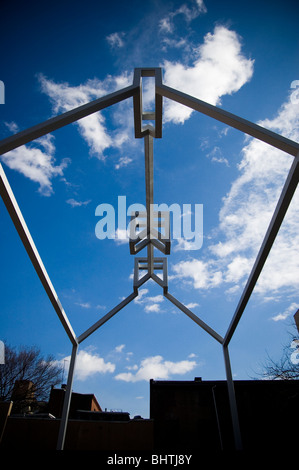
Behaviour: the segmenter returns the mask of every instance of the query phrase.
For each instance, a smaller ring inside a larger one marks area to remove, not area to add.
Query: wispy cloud
[[[229,166],[229,163],[227,159],[223,155],[221,148],[217,146],[213,146],[215,147],[207,154],[207,158],[211,159],[212,162],[221,163],[226,164],[224,165]]]
[[[89,309],[91,308],[91,304],[88,302],[83,303],[85,302],[76,302],[76,306],[77,305],[85,309]]]
[[[164,360],[163,356],[157,355],[142,360],[139,366],[134,366],[133,371],[121,373],[116,375],[115,378],[117,380],[121,380],[127,382],[149,381],[151,379],[168,379],[174,375],[183,375],[191,371],[196,367],[197,363],[194,361],[186,360],[175,362]]]
[[[124,350],[125,346],[125,344],[120,344],[122,345],[119,345],[115,347],[115,351],[120,353],[121,352]]]
[[[160,32],[167,33],[172,33],[175,27],[174,22],[175,18],[179,15],[182,15],[187,22],[191,21],[198,17],[199,15],[207,12],[207,8],[202,0],[193,1],[193,6],[187,6],[185,3],[175,10],[170,12],[164,17],[160,20],[159,24]]]
[[[272,216],[287,174],[292,162],[292,157],[255,139],[246,139],[242,152],[242,159],[238,168],[239,174],[232,184],[230,190],[223,200],[223,204],[219,216],[219,226],[216,232],[220,241],[209,246],[208,260],[192,258],[176,264],[173,268],[176,277],[191,284],[195,289],[209,289],[226,285],[229,293],[237,292],[238,287],[242,286],[248,277]],[[299,235],[298,229],[299,223],[299,214],[297,209],[299,202],[299,191],[294,196],[256,287],[255,291],[263,295],[279,293],[283,289],[291,293],[298,292],[299,282],[299,259],[298,255]],[[296,141],[299,141],[299,108],[292,103],[292,98],[288,98],[278,111],[276,117],[262,121],[259,124]]]
[[[79,207],[88,205],[91,201],[92,200],[82,201],[76,201],[75,199],[71,198],[66,201],[66,203],[72,206],[73,207]]]
[[[79,301],[74,303],[84,309],[94,309],[92,308],[99,310],[104,310],[107,308],[104,306],[99,304],[97,305],[92,305],[92,303],[88,302],[82,302]]]
[[[106,39],[109,44],[112,48],[120,48],[124,47],[124,33],[122,32],[114,32],[116,33],[112,33],[106,37]]]
[[[128,165],[132,162],[132,160],[131,158],[126,156],[122,156],[121,158],[120,156],[118,163],[115,164],[115,167],[117,170]]]

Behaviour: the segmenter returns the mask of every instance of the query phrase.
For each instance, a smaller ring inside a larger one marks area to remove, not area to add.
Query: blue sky
[[[134,2],[53,2],[45,7],[38,2],[4,3],[1,18],[1,56],[0,79],[5,83],[5,104],[0,105],[0,139],[79,105],[131,84],[135,67],[162,67],[164,83],[268,128],[293,140],[299,141],[299,100],[291,82],[299,80],[297,19],[299,8],[295,1],[276,2],[160,1]],[[118,238],[101,240],[96,237],[95,228],[99,218],[95,214],[97,205],[109,203],[118,211],[118,196],[125,196],[127,207],[134,203],[145,204],[144,161],[143,139],[134,139],[132,99],[121,103],[0,157],[3,167],[51,280],[73,328],[78,336],[133,291],[134,256],[130,255],[128,242]],[[223,336],[226,332],[259,248],[293,158],[215,121],[164,99],[163,138],[154,140],[154,199],[156,203],[189,204],[194,213],[195,204],[203,205],[203,246],[196,251],[182,241],[173,240],[168,262],[169,292]],[[80,345],[74,388],[78,392],[95,394],[103,408],[124,410],[147,417],[149,413],[149,378],[191,380],[197,375],[206,380],[225,378],[222,350],[218,343],[164,298],[161,287],[149,281],[140,288],[138,297]],[[279,359],[284,344],[288,341],[293,315],[299,307],[298,288],[298,191],[293,200],[267,263],[230,344],[233,375],[237,379],[247,379],[257,375],[267,354]],[[65,382],[71,345],[42,287],[1,200],[0,204],[1,226],[1,339],[12,345],[38,345],[45,354],[52,353],[65,367]],[[145,80],[145,104],[151,106],[150,80]]]

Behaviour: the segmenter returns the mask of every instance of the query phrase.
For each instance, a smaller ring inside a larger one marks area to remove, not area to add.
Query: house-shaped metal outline
[[[57,116],[35,126],[0,141],[0,155],[10,151],[82,118],[133,96],[135,138],[144,138],[145,146],[146,184],[147,209],[152,201],[153,176],[152,171],[152,138],[162,138],[162,112],[163,98],[171,99],[264,142],[293,156],[294,158],[279,199],[263,241],[225,336],[221,336],[211,328],[168,292],[167,277],[167,265],[164,258],[153,258],[154,243],[147,243],[148,254],[146,258],[135,259],[135,272],[133,292],[82,334],[77,337],[61,304],[32,238],[1,164],[0,165],[0,193],[5,205],[38,276],[72,344],[72,352],[63,411],[56,450],[63,450],[67,424],[75,365],[79,344],[138,296],[138,288],[151,277],[162,287],[165,297],[222,345],[223,351],[236,449],[243,449],[229,355],[228,347],[256,284],[284,218],[297,186],[299,177],[299,144],[231,113],[167,86],[162,83],[162,68],[136,68],[132,85]],[[155,77],[155,111],[144,113],[142,104],[142,77]],[[140,281],[136,274],[140,262],[146,262],[147,273]],[[163,271],[163,280],[154,273],[157,263]],[[153,120],[156,126],[142,124],[144,120]]]

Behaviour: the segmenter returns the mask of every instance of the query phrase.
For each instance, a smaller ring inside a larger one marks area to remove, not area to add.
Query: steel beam
[[[77,344],[76,336],[73,330],[57,295],[36,247],[22,214],[5,174],[2,166],[0,163],[0,194],[2,198],[13,223],[27,252],[35,270],[58,316],[68,336],[73,344]]]
[[[98,329],[118,312],[128,304],[136,297],[137,297],[138,293],[134,292],[126,298],[111,310],[99,320],[92,326],[83,333],[77,338],[79,344]]]
[[[69,370],[68,375],[67,385],[64,399],[61,420],[60,424],[58,437],[56,450],[64,450],[64,445],[67,427],[70,406],[72,394],[72,390],[74,375],[75,365],[77,356],[78,344],[73,345]]]
[[[234,437],[235,446],[236,450],[242,450],[243,448],[241,433],[240,429],[238,412],[233,380],[230,361],[228,347],[223,345],[223,350],[225,366],[227,382],[228,392],[230,407],[232,422]]]
[[[156,84],[156,93],[162,96],[170,99],[217,120],[229,126],[237,129],[262,141],[291,155],[296,156],[299,150],[299,144],[278,134],[271,131],[220,108],[207,103],[201,100],[179,91],[162,84]]]
[[[165,297],[169,300],[184,313],[202,328],[221,344],[223,344],[223,338],[216,332],[204,322],[200,319],[184,305],[180,302],[173,296],[169,293],[164,293]]]
[[[265,263],[280,228],[299,181],[299,152],[290,169],[275,210],[259,252],[245,287],[234,315],[224,339],[224,345],[228,345],[239,322]]]
[[[52,118],[28,129],[20,132],[0,141],[0,155],[19,147],[47,134],[67,125],[119,102],[124,100],[137,94],[140,92],[139,87],[132,85],[130,86],[102,97]]]
[[[147,236],[150,240],[153,217],[152,216],[154,200],[153,191],[154,178],[153,173],[153,138],[150,134],[144,136],[145,169],[145,178],[146,200],[147,224]],[[147,245],[148,263],[148,272],[151,276],[154,271],[154,248],[151,242]]]

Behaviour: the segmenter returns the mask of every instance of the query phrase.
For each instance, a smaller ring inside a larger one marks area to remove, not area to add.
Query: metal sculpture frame
[[[147,257],[135,258],[133,292],[83,333],[77,337],[60,302],[35,245],[1,164],[0,165],[0,194],[24,246],[46,292],[72,345],[72,351],[64,402],[57,443],[57,450],[63,450],[65,440],[71,397],[76,359],[79,345],[105,323],[137,297],[139,287],[151,278],[162,287],[164,296],[173,304],[222,345],[236,451],[242,449],[242,440],[228,347],[256,284],[296,189],[299,178],[299,144],[280,135],[217,107],[162,84],[162,68],[135,68],[132,85],[71,110],[9,137],[0,142],[0,155],[10,151],[82,118],[127,99],[133,97],[135,138],[144,138],[146,199],[146,219],[145,228],[138,240],[130,240],[130,253],[135,254],[147,247]],[[225,336],[221,336],[172,295],[168,292],[167,269],[167,257],[154,258],[154,247],[166,254],[170,254],[170,238],[159,240],[159,232],[154,229],[153,222],[150,215],[153,202],[153,138],[162,138],[162,124],[163,98],[167,98],[208,116],[285,152],[294,158],[279,199],[263,241]],[[142,102],[142,77],[155,77],[155,109],[151,112],[144,112]],[[140,269],[146,270],[146,274],[139,278]],[[145,120],[153,121],[155,125],[149,124],[143,126]],[[162,279],[154,272],[158,270],[162,271]]]

